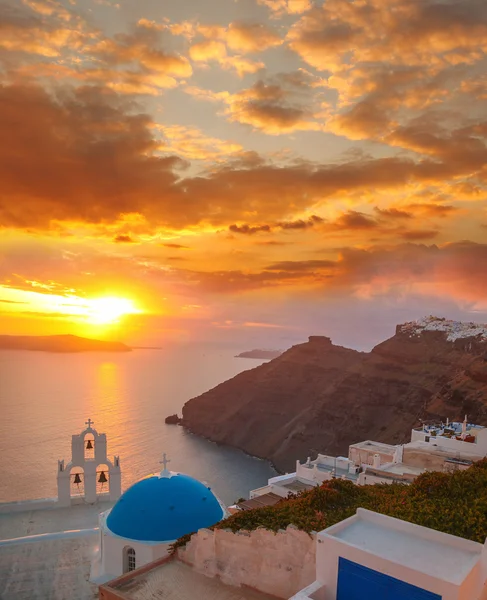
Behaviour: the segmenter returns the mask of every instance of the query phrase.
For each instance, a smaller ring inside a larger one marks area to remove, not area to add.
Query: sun
[[[116,297],[101,297],[103,298],[93,299],[88,302],[87,311],[87,321],[92,324],[101,325],[116,323],[124,316],[130,314],[136,314],[141,312],[135,305],[133,301],[128,299]]]

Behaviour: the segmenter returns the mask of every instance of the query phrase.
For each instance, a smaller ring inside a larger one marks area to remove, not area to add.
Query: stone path
[[[71,539],[59,539],[0,547],[0,600],[93,600],[98,597],[97,586],[89,582],[90,565],[98,543],[98,535],[90,535]]]

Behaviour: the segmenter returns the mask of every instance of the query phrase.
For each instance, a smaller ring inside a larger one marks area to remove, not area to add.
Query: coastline
[[[219,442],[212,439],[211,438],[193,431],[188,425],[183,422],[182,421],[179,425],[187,432],[193,435],[210,442],[218,446],[223,447],[233,448],[252,458],[256,460],[267,462],[276,473],[278,475],[282,475],[286,474],[285,472],[280,470],[268,457],[260,456],[255,455],[248,452],[243,448],[236,445]]]

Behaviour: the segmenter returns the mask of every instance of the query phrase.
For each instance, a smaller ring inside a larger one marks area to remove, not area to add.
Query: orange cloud
[[[220,60],[226,57],[226,45],[215,40],[206,40],[195,44],[190,47],[190,56],[193,60],[197,61]]]
[[[279,17],[286,13],[291,14],[301,14],[311,9],[313,5],[311,0],[257,0],[259,4],[262,4],[271,10],[275,17]]]
[[[316,101],[306,88],[306,82],[313,82],[312,76],[304,71],[293,73],[279,74],[268,80],[259,80],[251,87],[232,94],[226,92],[214,93],[197,88],[186,88],[187,92],[205,100],[222,101],[227,105],[225,112],[229,120],[248,125],[272,135],[277,135],[294,131],[319,130],[323,127],[315,117]]]
[[[261,52],[271,47],[279,46],[282,42],[281,38],[273,29],[268,27],[261,23],[233,22],[229,26],[225,36],[228,47],[237,52],[244,53]]]
[[[205,160],[218,161],[226,159],[233,154],[242,152],[243,148],[240,144],[219,139],[205,136],[201,130],[195,127],[191,128],[182,126],[162,126],[156,126],[163,136],[163,140],[160,145],[160,149],[165,152],[173,153],[190,160]]]

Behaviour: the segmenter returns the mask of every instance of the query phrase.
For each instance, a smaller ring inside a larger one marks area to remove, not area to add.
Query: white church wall
[[[218,577],[226,584],[237,586],[244,584],[264,593],[272,594],[278,598],[288,598],[311,583],[315,580],[315,537],[290,526],[287,530],[276,533],[263,529],[259,529],[252,532],[233,532],[226,530],[213,530],[203,529],[194,535],[185,547],[178,549],[178,558],[197,571],[210,577]]]
[[[117,577],[123,574],[124,564],[124,555],[127,547],[131,547],[135,550],[136,568],[140,567],[164,556],[168,553],[169,544],[144,544],[144,543],[126,539],[105,533],[103,536],[102,549],[102,567],[101,572],[112,575]]]

